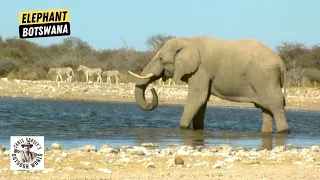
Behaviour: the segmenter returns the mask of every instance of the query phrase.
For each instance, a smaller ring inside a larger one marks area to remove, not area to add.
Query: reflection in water
[[[239,146],[247,148],[267,149],[270,150],[277,146],[282,146],[287,144],[286,139],[289,136],[285,134],[273,134],[254,132],[242,132],[220,131],[216,131],[196,130],[198,131],[179,129],[136,129],[135,132],[138,136],[136,138],[132,137],[134,145],[140,145],[146,142],[152,142],[160,144],[160,146],[165,146],[172,143],[181,145],[181,144],[195,147],[198,146],[206,146],[204,147],[213,146],[217,146],[221,144],[226,144]],[[251,141],[256,139],[260,141],[259,143]]]
[[[181,137],[182,135],[181,139],[183,143],[194,147],[199,146],[205,146],[205,131],[201,130],[194,131],[190,130],[180,129]]]
[[[285,141],[286,136],[288,136],[289,135],[281,134],[277,134],[273,135],[271,134],[267,134],[261,133],[261,148],[264,149],[270,150],[277,146],[282,146],[286,144]]]
[[[102,144],[108,142],[112,145],[118,146],[125,145],[139,145],[146,142],[153,142],[164,148],[168,144],[173,144],[197,146],[216,146],[222,144],[228,144],[234,146],[241,146],[247,148],[263,148],[270,149],[276,145],[292,144],[292,146],[310,146],[315,144],[319,144],[320,130],[320,112],[312,111],[293,111],[287,110],[286,112],[291,130],[291,134],[286,136],[275,133],[267,135],[260,133],[262,116],[259,110],[248,108],[232,108],[210,107],[207,108],[205,120],[205,130],[201,131],[185,130],[179,130],[179,120],[183,110],[183,106],[160,105],[153,111],[143,111],[134,103],[93,102],[79,101],[64,101],[44,100],[22,99],[2,98],[0,102],[0,143],[9,146],[9,137],[13,135],[36,135],[45,136],[45,143],[49,144],[53,142],[57,142],[61,144],[66,148],[78,147],[87,144],[92,144],[98,147]]]
[[[280,134],[262,133],[246,133],[248,139],[256,138],[261,139],[261,147],[255,147],[258,148],[270,150],[274,148],[276,146],[282,146],[286,144],[284,139],[289,135],[284,134]],[[207,139],[206,136],[206,132],[201,130],[197,131],[184,130],[180,130],[181,135],[181,139],[183,143],[194,147],[197,146],[206,146],[205,139]],[[240,138],[230,136],[227,140],[228,141],[234,141],[239,139]],[[208,135],[211,132],[207,132]],[[225,132],[219,132],[223,134]],[[213,134],[212,138],[215,138]]]

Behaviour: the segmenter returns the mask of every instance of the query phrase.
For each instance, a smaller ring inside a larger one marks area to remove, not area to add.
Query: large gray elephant
[[[188,93],[182,116],[180,122],[180,128],[185,129],[189,129],[192,121],[193,129],[203,129],[205,113],[208,99],[212,95],[228,100],[238,102],[252,102],[256,107],[261,109],[263,118],[261,132],[273,132],[273,118],[275,118],[276,125],[278,133],[291,133],[284,112],[286,85],[285,78],[286,66],[280,57],[270,49],[258,41],[246,39],[235,41],[228,41],[206,36],[198,36],[187,38],[175,38],[167,41],[155,56],[143,70],[140,75],[129,71],[129,73],[136,77],[135,94],[136,103],[144,110],[149,111],[155,109],[158,103],[158,95],[152,87],[151,91],[153,96],[152,102],[147,102],[145,98],[145,91],[148,84],[161,78],[165,79],[170,78],[177,82],[182,81],[188,83]],[[282,91],[283,87],[284,93]]]

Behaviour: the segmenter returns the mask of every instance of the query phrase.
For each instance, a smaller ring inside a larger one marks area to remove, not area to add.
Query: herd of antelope
[[[83,65],[79,65],[79,66],[77,69],[77,71],[81,72],[82,71],[86,77],[86,83],[88,83],[90,82],[89,78],[95,76],[97,76],[97,83],[102,83],[102,76],[106,76],[107,78],[107,84],[112,84],[111,79],[111,77],[115,77],[116,81],[115,84],[118,84],[119,82],[119,78],[120,72],[116,70],[103,71],[101,68],[90,68]],[[61,67],[59,68],[50,68],[47,74],[47,76],[52,73],[55,72],[56,74],[56,81],[63,81],[62,75],[63,76],[64,75],[68,76],[67,77],[66,81],[71,83],[74,78],[74,72],[72,68],[70,67]],[[167,81],[169,81],[168,85],[171,85],[171,82],[174,86],[175,84],[175,83],[171,78]],[[159,85],[164,85],[164,82],[163,82],[160,77],[159,81]]]

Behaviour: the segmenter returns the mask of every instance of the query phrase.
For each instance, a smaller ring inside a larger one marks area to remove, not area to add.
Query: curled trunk
[[[148,111],[150,111],[156,108],[158,104],[158,97],[156,92],[154,88],[151,89],[152,94],[153,98],[152,97],[152,102],[147,102],[145,98],[145,91],[147,87],[148,84],[144,84],[140,85],[136,85],[135,88],[135,99],[137,103],[140,107],[142,109]]]
[[[164,69],[163,65],[158,61],[157,54],[139,75],[129,71],[130,74],[137,78],[136,80],[135,91],[135,98],[136,102],[140,107],[142,109],[148,111],[150,111],[156,108],[158,104],[158,97],[156,92],[154,88],[151,89],[152,94],[153,98],[152,97],[152,102],[147,102],[145,98],[145,92],[148,85],[153,82],[157,80],[162,76]]]

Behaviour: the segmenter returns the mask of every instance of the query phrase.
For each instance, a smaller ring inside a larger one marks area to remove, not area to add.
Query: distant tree
[[[291,77],[292,81],[298,86],[300,86],[301,79],[302,77],[300,72],[303,65],[307,60],[309,49],[306,48],[304,44],[300,43],[290,43],[286,42],[284,43],[279,44],[281,45],[276,46],[276,50],[279,55],[284,61]]]
[[[304,44],[300,43],[290,43],[287,42],[283,43],[279,44],[281,45],[276,46],[277,53],[278,53],[280,57],[284,60],[286,64],[288,69],[290,69],[300,67],[302,66],[302,62],[306,59],[306,56],[309,51],[310,50],[306,48]]]
[[[4,48],[2,47],[6,44],[5,43],[1,35],[0,36],[0,48]]]
[[[319,45],[315,45],[309,50],[308,57],[304,63],[304,67],[316,68],[320,69],[320,47]]]
[[[172,35],[159,34],[155,34],[157,35],[153,35],[147,38],[149,39],[146,40],[146,44],[149,49],[150,50],[154,52],[158,51],[165,43],[167,41],[171,39],[177,37]]]

